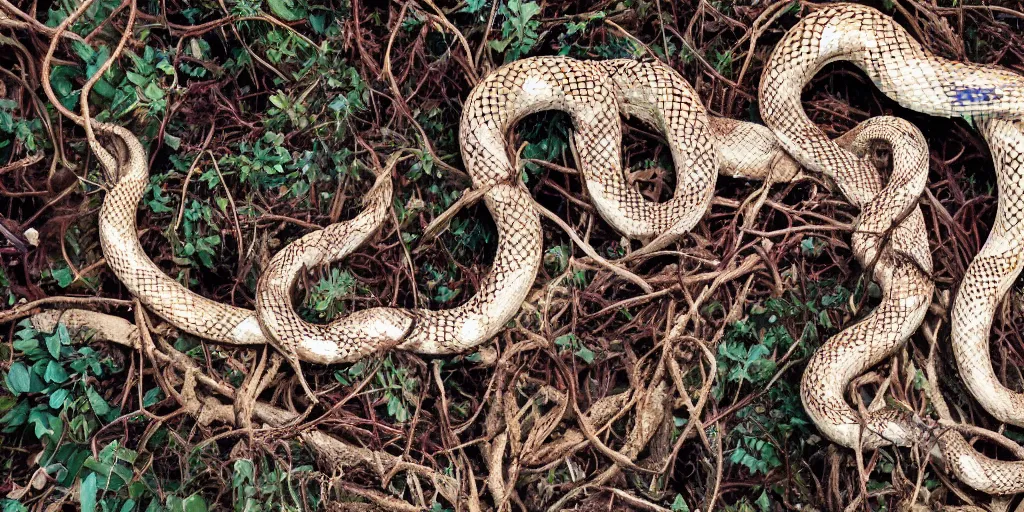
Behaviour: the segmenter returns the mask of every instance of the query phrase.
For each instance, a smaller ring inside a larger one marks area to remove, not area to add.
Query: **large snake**
[[[993,66],[954,62],[931,55],[891,18],[872,8],[853,4],[832,4],[808,14],[781,39],[767,64],[759,89],[762,118],[800,164],[834,178],[846,196],[863,208],[861,220],[870,215],[883,223],[867,227],[862,221],[854,237],[876,239],[889,232],[893,222],[907,216],[891,233],[891,243],[881,256],[874,276],[883,284],[883,302],[869,318],[834,337],[813,356],[802,381],[801,396],[807,411],[825,436],[850,447],[923,442],[926,434],[905,415],[888,407],[862,418],[842,397],[849,380],[897,350],[917,326],[930,299],[930,255],[920,210],[915,206],[923,181],[905,188],[906,194],[879,201],[877,179],[863,168],[868,164],[832,141],[809,120],[800,103],[802,87],[827,63],[846,59],[862,69],[884,93],[907,108],[934,115],[973,117],[995,156],[1000,199],[995,225],[982,251],[968,269],[954,303],[952,318],[952,344],[964,380],[982,405],[1000,420],[1024,425],[1024,398],[1002,386],[995,377],[988,351],[988,333],[996,306],[1021,269],[1023,236],[1024,139],[1018,119],[1024,112],[1024,77]],[[957,431],[939,432],[937,450],[951,471],[970,486],[995,495],[1024,492],[1024,463],[993,460],[978,454]],[[894,142],[896,166],[903,165],[923,165],[913,137]],[[853,336],[870,328],[876,334]],[[890,281],[899,275],[899,288]]]
[[[427,354],[464,352],[494,336],[518,310],[534,280],[542,255],[540,219],[505,150],[505,134],[523,116],[551,108],[567,111],[572,118],[581,174],[606,220],[629,236],[662,240],[686,231],[698,221],[709,205],[719,165],[732,175],[763,179],[773,175],[785,180],[797,170],[765,127],[723,119],[710,120],[687,82],[662,63],[627,60],[590,62],[554,57],[519,60],[495,71],[474,88],[466,103],[459,135],[467,167],[477,187],[487,189],[484,197],[499,232],[498,248],[491,271],[483,279],[476,294],[460,307],[442,310],[377,308],[355,312],[327,325],[310,324],[299,317],[291,306],[291,288],[302,268],[340,259],[366,239],[384,218],[383,208],[390,203],[390,183],[377,182],[367,210],[357,218],[306,235],[276,254],[258,282],[257,311],[221,304],[197,295],[163,273],[145,254],[136,234],[135,211],[149,181],[144,149],[136,138],[124,128],[97,124],[97,130],[123,142],[124,157],[109,174],[117,178],[100,211],[101,244],[109,266],[133,295],[154,312],[182,330],[213,341],[230,344],[274,343],[292,360],[327,364],[357,360],[367,354],[394,346]],[[621,168],[621,111],[653,125],[666,134],[677,170],[681,169],[675,198],[665,203],[646,202],[627,182]],[[716,149],[718,139],[747,149]]]
[[[711,122],[693,90],[678,73],[661,63],[618,60],[587,62],[566,58],[548,57],[518,60],[495,71],[474,88],[466,101],[460,128],[460,141],[465,163],[475,187],[486,190],[485,201],[498,229],[498,247],[492,271],[481,281],[477,294],[458,307],[441,310],[384,308],[360,312],[326,325],[307,323],[289,306],[291,289],[303,268],[343,258],[352,248],[345,233],[351,230],[351,223],[342,223],[305,236],[277,254],[264,272],[258,287],[257,312],[265,331],[278,346],[304,360],[325,363],[351,361],[388,346],[428,354],[442,354],[466,351],[492,337],[515,315],[533,283],[541,258],[541,228],[529,196],[517,183],[519,173],[506,154],[506,134],[524,116],[551,108],[569,113],[574,126],[573,139],[581,173],[597,209],[610,224],[628,237],[653,239],[647,248],[669,242],[696,224],[709,206],[720,164],[730,174],[752,178],[788,179],[798,169],[764,126],[717,118]],[[626,182],[621,165],[621,111],[653,126],[665,134],[678,174],[675,196],[662,204],[648,201]],[[382,339],[378,333],[400,334],[401,338]]]
[[[110,268],[143,304],[180,329],[214,341],[233,344],[273,343],[293,361],[324,363],[351,361],[392,346],[435,355],[465,351],[494,336],[518,310],[535,278],[542,250],[540,219],[505,148],[506,133],[524,116],[541,110],[560,109],[571,115],[579,170],[597,210],[612,227],[657,249],[690,229],[707,209],[720,166],[741,177],[788,179],[797,169],[780,148],[784,148],[806,166],[831,176],[850,200],[862,208],[853,245],[861,262],[876,262],[874,275],[884,290],[883,303],[868,318],[831,339],[815,357],[805,375],[801,394],[809,412],[826,436],[849,446],[875,447],[890,441],[905,444],[922,440],[921,427],[904,414],[887,408],[862,419],[842,398],[849,379],[900,347],[921,322],[931,294],[931,259],[916,198],[924,184],[920,176],[923,142],[918,131],[899,122],[872,121],[840,141],[857,150],[873,139],[886,139],[896,148],[897,176],[884,191],[875,172],[860,158],[831,141],[806,118],[799,101],[803,84],[825,63],[845,57],[863,67],[885,92],[910,107],[939,115],[974,115],[997,157],[1001,201],[996,230],[971,269],[954,307],[954,347],[969,387],[979,395],[982,383],[996,382],[984,343],[995,303],[1021,265],[1012,253],[1021,239],[1016,227],[1019,211],[1003,207],[1019,188],[1020,132],[1016,123],[1000,118],[1020,111],[1016,75],[995,68],[947,62],[929,55],[893,21],[870,8],[837,4],[805,18],[778,46],[762,82],[762,115],[779,139],[760,126],[709,117],[691,87],[663,63],[626,60],[587,62],[558,57],[523,59],[496,70],[475,87],[466,102],[459,132],[466,167],[498,226],[499,240],[494,266],[466,304],[447,310],[380,308],[358,311],[326,326],[302,322],[291,306],[291,290],[302,268],[341,259],[376,231],[391,201],[391,178],[383,173],[368,196],[367,209],[355,219],[313,232],[278,253],[258,282],[256,312],[211,301],[192,292],[164,274],[145,254],[136,235],[135,212],[149,181],[144,148],[127,129],[96,123],[95,130],[116,139],[120,160],[93,145],[114,184],[100,212],[101,245]],[[621,167],[621,118],[624,113],[652,125],[666,136],[678,175],[675,197],[663,203],[648,202],[627,183]],[[938,436],[942,457],[966,483],[987,492],[1006,493],[1024,490],[1024,464],[990,460],[976,453],[956,431]],[[979,358],[975,368],[965,354]]]

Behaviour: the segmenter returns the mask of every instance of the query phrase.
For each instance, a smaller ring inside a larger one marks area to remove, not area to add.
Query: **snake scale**
[[[982,405],[999,420],[1024,426],[1024,396],[1005,388],[996,378],[988,352],[988,334],[997,305],[1024,265],[1024,145],[1021,76],[997,67],[948,61],[930,54],[893,20],[873,8],[836,3],[813,11],[790,30],[774,50],[760,84],[762,126],[709,116],[692,88],[678,73],[660,62],[628,60],[582,61],[558,56],[522,59],[495,70],[474,87],[463,108],[459,139],[466,167],[496,223],[499,239],[493,267],[464,305],[444,310],[379,307],[358,311],[324,326],[304,322],[292,309],[292,290],[302,269],[342,259],[375,233],[387,216],[392,199],[391,166],[380,173],[366,198],[364,211],[352,219],[308,234],[278,252],[259,279],[255,311],[217,303],[193,293],[163,273],[146,255],[137,237],[136,210],[149,182],[145,148],[129,130],[97,122],[89,126],[113,141],[113,152],[92,144],[112,186],[99,215],[101,244],[108,266],[145,306],[181,330],[218,342],[242,345],[272,343],[291,360],[328,364],[356,360],[372,353],[395,347],[427,354],[463,352],[495,336],[517,312],[538,273],[542,249],[541,219],[506,150],[506,134],[523,117],[546,109],[569,113],[579,171],[597,212],[622,235],[645,241],[649,251],[669,244],[694,226],[707,210],[719,172],[779,182],[795,178],[799,164],[832,178],[846,197],[860,209],[852,244],[857,260],[870,267],[883,292],[881,304],[866,317],[828,340],[814,355],[802,379],[801,396],[808,413],[825,436],[845,446],[871,448],[891,443],[903,445],[932,441],[932,432],[907,413],[888,407],[859,413],[843,397],[851,379],[896,352],[919,326],[932,299],[931,257],[918,200],[927,178],[927,147],[920,132],[906,121],[884,117],[871,119],[833,142],[805,116],[799,97],[803,87],[821,67],[834,60],[849,60],[865,71],[881,90],[907,108],[934,115],[971,117],[990,146],[995,159],[1000,199],[994,229],[967,272],[952,311],[952,344],[963,379]],[[661,203],[648,202],[627,182],[621,165],[622,116],[637,118],[665,135],[678,175],[674,198]],[[936,452],[962,481],[979,490],[1000,495],[1024,491],[1024,463],[993,460],[980,454],[955,430],[936,433]],[[893,148],[894,172],[887,186],[862,156],[871,141],[884,140]]]

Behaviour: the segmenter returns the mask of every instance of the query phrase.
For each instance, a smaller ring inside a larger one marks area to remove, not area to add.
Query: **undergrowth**
[[[436,489],[436,482],[372,464],[332,467],[317,457],[304,435],[313,431],[456,481],[462,495],[491,496],[500,481],[513,508],[629,506],[612,488],[660,509],[750,511],[841,508],[862,497],[865,509],[889,510],[911,493],[919,470],[933,505],[962,503],[927,466],[914,467],[898,449],[868,454],[864,488],[854,455],[822,439],[802,409],[799,381],[812,351],[868,310],[878,291],[851,257],[847,234],[815,227],[822,215],[850,223],[856,213],[823,183],[812,181],[773,187],[751,230],[774,233],[764,244],[740,229],[743,203],[760,185],[722,178],[715,196],[723,199],[676,248],[628,267],[657,291],[652,295],[588,259],[559,226],[545,220],[543,266],[521,315],[492,343],[473,353],[432,357],[397,351],[334,367],[303,366],[304,374],[322,401],[289,425],[204,423],[183,397],[184,373],[142,352],[82,339],[62,324],[52,333],[38,332],[26,318],[8,322],[8,340],[0,345],[0,496],[2,512],[68,507],[91,511],[388,509],[389,498],[432,511],[463,510]],[[260,272],[277,250],[315,227],[353,217],[387,156],[400,150],[411,156],[393,171],[393,211],[381,234],[342,263],[306,272],[295,302],[306,321],[324,323],[372,306],[450,308],[474,295],[489,268],[498,234],[482,202],[462,209],[433,237],[426,229],[471,187],[459,150],[458,128],[464,100],[478,77],[504,63],[539,54],[582,58],[660,58],[685,75],[713,113],[757,122],[756,88],[770,47],[808,9],[799,3],[608,1],[555,3],[517,0],[418,1],[380,5],[352,0],[135,1],[139,14],[125,48],[87,97],[94,119],[127,126],[142,139],[153,165],[138,217],[142,245],[161,270],[203,296],[251,309]],[[0,207],[0,300],[6,309],[50,296],[88,297],[107,311],[137,323],[131,303],[104,303],[98,298],[132,298],[102,260],[96,214],[111,185],[88,150],[84,132],[47,104],[37,73],[53,30],[79,4],[55,1],[20,6],[37,25],[11,14],[0,21]],[[974,170],[991,164],[967,124],[916,117],[934,147],[928,229],[946,243],[933,245],[938,287],[954,287],[994,214],[994,181]],[[510,144],[531,195],[583,237],[605,258],[619,259],[640,245],[622,238],[596,216],[574,167],[571,119],[561,113],[540,113],[521,123]],[[110,58],[127,23],[127,1],[95,0],[59,45],[49,79],[62,106],[77,109],[85,82]],[[957,30],[928,28],[938,47],[962,49],[971,60],[1021,65],[1020,19],[986,11],[933,8]],[[899,111],[853,72],[832,67],[812,82],[806,109],[833,135],[876,113]],[[660,381],[669,389],[653,439],[630,456],[635,467],[615,464],[606,451],[582,441],[548,462],[544,450],[579,432],[578,415],[619,393],[639,393],[594,434],[614,451],[626,446]],[[160,350],[177,351],[217,383],[240,389],[272,353],[213,344],[167,328],[149,315]],[[629,121],[622,147],[631,178],[651,200],[671,196],[672,156],[648,128]],[[302,412],[306,404],[285,364],[258,399]],[[1009,368],[1021,361],[1015,312],[1004,326],[999,345]],[[734,269],[749,257],[762,263],[695,302],[718,273]],[[919,334],[898,362],[920,369],[930,346]],[[917,371],[899,399],[928,413]],[[692,310],[695,317],[680,340],[667,337],[674,316]],[[777,15],[773,23],[755,30],[755,20]],[[904,16],[894,3],[881,3],[887,13]],[[506,480],[488,480],[498,466]]]

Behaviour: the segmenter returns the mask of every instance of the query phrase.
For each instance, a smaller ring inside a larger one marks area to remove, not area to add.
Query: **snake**
[[[807,117],[799,98],[804,87],[825,64],[847,60],[865,72],[882,92],[906,108],[931,115],[971,119],[989,145],[995,161],[999,199],[994,227],[983,247],[968,268],[954,300],[951,316],[951,341],[961,376],[981,405],[1000,421],[1020,425],[1024,416],[1024,400],[997,381],[988,350],[988,334],[997,305],[1021,269],[1024,238],[1024,140],[1020,118],[1024,111],[1024,77],[996,66],[952,61],[931,54],[892,18],[871,7],[838,2],[810,12],[782,37],[766,63],[759,87],[760,110],[764,123],[773,130],[782,146],[803,166],[832,178],[851,202],[862,207],[860,219],[873,218],[873,225],[856,225],[854,246],[858,238],[889,239],[874,271],[883,288],[883,302],[868,318],[833,337],[814,353],[802,379],[801,396],[805,409],[823,435],[847,447],[876,447],[886,444],[911,445],[928,439],[927,428],[890,406],[861,415],[842,398],[849,380],[894,353],[912,333],[929,302],[931,262],[921,214],[915,203],[924,183],[910,179],[903,187],[904,194],[879,194],[878,177],[867,170],[868,162],[833,141]],[[1024,462],[994,460],[975,451],[957,430],[939,430],[932,450],[961,481],[978,490],[993,494],[1012,494],[1024,491]],[[922,165],[919,135],[904,131],[904,136],[887,138],[894,147],[894,168]],[[852,336],[856,331],[873,327],[874,335]]]
[[[464,161],[475,188],[485,190],[484,201],[497,226],[498,240],[494,265],[478,286],[477,293],[460,306],[442,310],[389,308],[370,309],[323,325],[304,321],[289,305],[291,290],[304,268],[341,260],[355,244],[337,242],[349,239],[350,223],[340,223],[304,236],[276,254],[262,274],[258,285],[256,313],[272,343],[303,360],[324,363],[347,362],[388,347],[434,355],[463,352],[493,337],[516,314],[534,282],[542,253],[540,224],[531,199],[518,183],[519,172],[507,155],[507,134],[523,117],[546,109],[568,112],[573,124],[573,142],[580,173],[598,213],[615,229],[629,238],[647,239],[646,250],[663,246],[694,226],[708,209],[720,165],[729,175],[758,179],[788,180],[798,169],[765,126],[708,116],[696,94],[678,72],[658,61],[642,62],[630,59],[583,61],[565,57],[541,57],[517,60],[490,73],[471,91],[465,103],[460,124],[459,139]],[[661,203],[649,201],[626,182],[622,167],[622,115],[636,118],[664,134],[678,173],[674,198]]]
[[[597,207],[609,224],[627,236],[662,245],[693,227],[709,206],[719,168],[734,176],[787,179],[798,169],[765,126],[720,118],[711,121],[694,91],[679,74],[663,63],[632,60],[584,61],[563,57],[521,59],[497,69],[474,87],[466,101],[460,125],[460,144],[467,169],[497,225],[498,241],[493,266],[480,282],[477,293],[460,306],[440,310],[382,307],[356,311],[329,324],[308,324],[297,314],[291,302],[293,284],[303,269],[343,258],[375,232],[386,217],[393,190],[387,172],[377,177],[364,211],[352,219],[307,234],[278,252],[258,279],[255,311],[206,299],[169,277],[147,256],[137,236],[136,211],[150,180],[145,148],[134,134],[116,125],[92,122],[97,133],[115,141],[115,155],[99,159],[113,185],[105,197],[99,215],[100,243],[109,268],[144,306],[182,331],[215,342],[236,345],[274,344],[293,364],[301,361],[322,364],[350,362],[392,347],[433,355],[465,352],[493,337],[516,314],[535,280],[542,254],[542,233],[538,212],[506,150],[506,134],[522,117],[544,110],[562,110],[570,115],[580,172]],[[646,200],[627,181],[621,165],[622,115],[635,117],[664,132],[679,176],[674,198],[661,204]],[[719,142],[730,145],[718,152]]]
[[[573,122],[573,147],[580,174],[597,212],[612,228],[654,250],[672,242],[693,227],[707,211],[719,171],[755,178],[784,180],[796,174],[795,162],[831,177],[850,201],[862,209],[853,235],[855,254],[862,263],[872,262],[884,301],[868,318],[834,336],[813,357],[800,387],[805,407],[825,436],[847,446],[876,447],[889,443],[908,444],[920,439],[922,427],[894,408],[871,411],[866,419],[846,403],[842,393],[854,374],[879,362],[901,346],[918,326],[929,303],[931,262],[922,215],[916,203],[922,187],[922,136],[905,124],[882,119],[865,125],[845,140],[831,141],[805,117],[799,95],[807,81],[826,63],[845,58],[863,68],[880,88],[903,105],[929,114],[971,116],[994,151],[1001,196],[996,228],[968,272],[953,309],[954,350],[968,386],[990,412],[1018,396],[982,389],[979,383],[997,383],[985,346],[995,304],[1021,268],[1013,253],[1018,243],[1020,210],[1012,207],[1018,185],[1020,124],[1013,118],[1021,102],[1017,75],[998,68],[947,61],[929,54],[892,20],[872,8],[839,3],[805,17],[777,46],[762,78],[760,111],[767,127],[710,116],[686,80],[664,63],[631,59],[584,61],[563,57],[536,57],[512,62],[487,75],[468,95],[460,123],[459,142],[466,168],[496,224],[499,238],[494,263],[468,302],[445,310],[381,307],[357,311],[324,326],[302,321],[291,304],[293,288],[302,269],[342,259],[376,232],[386,216],[394,192],[388,172],[381,172],[367,197],[367,209],[353,219],[307,234],[276,254],[259,279],[255,310],[218,303],[196,294],[166,275],[145,253],[137,236],[136,211],[149,182],[145,149],[128,129],[101,123],[86,126],[114,140],[114,155],[91,143],[113,185],[100,210],[100,241],[109,268],[143,305],[179,329],[216,342],[241,345],[272,343],[291,360],[327,364],[350,362],[390,347],[437,355],[467,351],[497,334],[513,318],[535,280],[543,247],[539,215],[507,150],[507,133],[527,115],[545,110],[564,110]],[[646,200],[627,180],[621,165],[622,116],[637,118],[665,135],[678,176],[674,198],[658,203]],[[939,454],[962,480],[979,490],[1000,494],[1024,490],[1023,464],[993,460],[978,453],[954,430],[938,436]],[[895,149],[899,179],[883,189],[876,173],[857,152],[874,139],[888,140]]]

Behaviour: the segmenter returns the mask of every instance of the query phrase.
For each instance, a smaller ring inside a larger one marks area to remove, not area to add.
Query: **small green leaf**
[[[145,97],[153,101],[163,99],[164,95],[164,91],[154,82],[149,82],[145,87],[143,91]]]
[[[39,348],[39,341],[33,337],[28,339],[23,339],[14,341],[13,348],[18,351],[25,352],[29,352],[35,350]]]
[[[154,405],[164,398],[164,396],[161,388],[155,387],[150,389],[145,393],[143,397],[143,401],[142,405],[145,407],[149,407]]]
[[[486,4],[488,0],[467,0],[466,6],[458,12],[465,12],[469,13],[474,14],[480,11]]]
[[[50,428],[51,420],[53,417],[46,409],[46,407],[39,405],[32,409],[28,415],[28,423],[34,426],[34,435],[40,439],[44,436],[53,433],[52,429]]]
[[[75,278],[70,268],[65,266],[64,266],[51,270],[51,275],[56,281],[61,288],[65,288],[69,286],[74,282]]]
[[[126,76],[130,82],[134,84],[139,86],[143,86],[149,82],[150,80],[146,77],[142,75],[135,73],[131,71],[126,71]]]
[[[71,341],[70,334],[66,324],[62,323],[58,323],[54,334],[60,341],[61,345],[70,345]]]
[[[110,412],[110,407],[100,394],[95,391],[92,387],[86,387],[86,394],[94,412],[99,416],[105,415]]]
[[[581,346],[575,353],[575,355],[583,360],[588,364],[593,363],[595,356],[594,352],[585,346]]]
[[[56,390],[50,395],[49,400],[49,404],[50,408],[55,409],[61,409],[70,393],[67,389],[61,388]]]
[[[48,362],[44,375],[44,379],[46,382],[59,384],[66,382],[69,376],[66,371],[59,362],[52,360]]]
[[[95,473],[90,473],[86,478],[82,480],[80,491],[80,502],[82,512],[96,512],[97,484],[97,478]]]
[[[267,0],[271,10],[274,14],[286,21],[295,21],[305,17],[302,9],[293,9],[294,5],[288,0]]]
[[[308,18],[310,25],[317,34],[324,34],[327,26],[326,24],[327,16],[324,14],[310,14]]]
[[[770,501],[766,491],[762,491],[761,495],[755,502],[761,512],[768,512],[771,508],[771,501]]]
[[[162,71],[167,75],[174,75],[174,69],[172,65],[166,60],[161,59],[156,65],[156,68]]]
[[[681,494],[677,494],[671,505],[671,510],[674,512],[690,512],[690,509]]]
[[[184,512],[207,512],[207,506],[203,497],[197,494],[193,494],[184,500],[183,505]]]
[[[289,101],[287,96],[279,92],[269,97],[270,102],[278,108],[282,110],[287,110]]]
[[[500,53],[503,53],[512,41],[511,37],[509,39],[490,41],[489,46],[496,51]]]
[[[29,392],[31,388],[31,381],[29,371],[25,364],[19,361],[15,361],[8,372],[7,379],[7,385],[11,392],[16,395]]]
[[[557,337],[554,341],[555,345],[559,347],[565,348],[569,348],[575,345],[577,339],[576,334],[570,333]]]
[[[62,346],[60,337],[57,333],[46,337],[45,340],[47,350],[51,356],[55,359],[59,358],[60,354],[61,346]]]
[[[181,142],[181,138],[170,134],[166,132],[164,134],[164,143],[169,147],[174,150],[178,150],[180,146]]]

